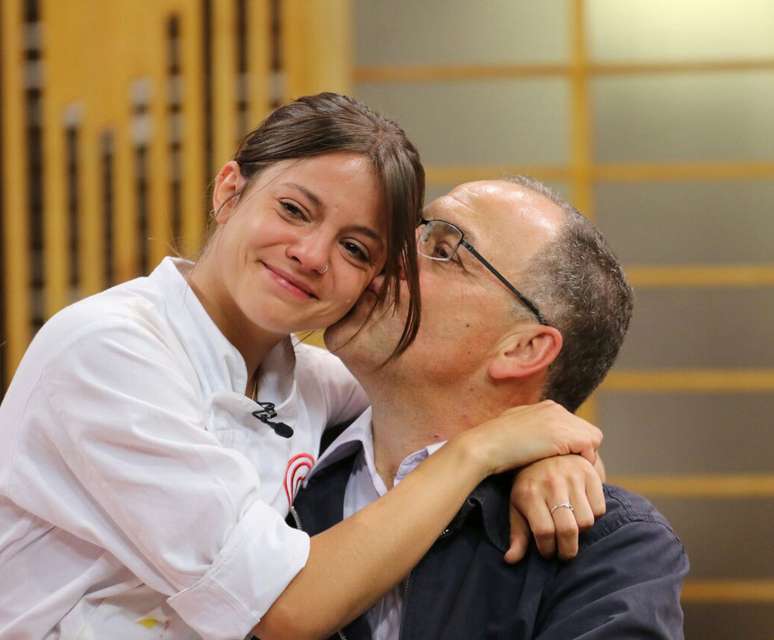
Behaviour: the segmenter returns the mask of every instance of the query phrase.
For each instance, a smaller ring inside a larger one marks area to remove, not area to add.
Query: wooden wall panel
[[[247,6],[248,21],[250,34],[261,34],[247,39],[247,53],[248,75],[247,79],[248,111],[248,128],[252,129],[269,113],[271,97],[270,92],[271,75],[270,64],[271,30],[269,0],[250,0]]]
[[[352,11],[350,0],[282,0],[283,23],[292,27],[283,30],[283,56],[285,68],[285,100],[326,90],[350,93],[352,85],[352,37],[351,33]]]
[[[152,268],[163,256],[176,251],[193,258],[202,246],[208,209],[207,128],[213,131],[213,159],[220,164],[233,156],[243,126],[254,127],[270,110],[273,80],[271,66],[272,0],[158,0],[154,2],[79,0],[10,0],[2,3],[2,136],[3,288],[5,381],[9,380],[35,328],[36,315],[47,317],[76,299],[140,274],[142,265]],[[43,212],[42,216],[44,273],[38,276],[31,271],[38,258],[31,253],[27,122],[35,115],[27,110],[26,74],[42,68]],[[338,21],[348,5],[338,1],[335,11],[318,25],[306,19],[303,28],[310,39],[303,52],[311,60],[321,57],[340,73],[349,60],[335,59],[345,49],[314,51],[326,43],[326,36],[315,32]],[[42,64],[24,63],[27,32],[40,35]],[[33,32],[24,23],[27,4],[40,15],[40,28]],[[171,20],[176,26],[177,56],[172,83],[170,34]],[[212,53],[212,84],[206,86],[207,52]],[[237,69],[237,49],[244,46],[243,69]],[[71,237],[78,237],[73,256],[70,245]],[[173,210],[179,237],[173,237]],[[283,32],[296,33],[295,27],[284,25]],[[39,298],[44,302],[41,314],[36,311]],[[320,2],[315,15],[326,13]],[[245,122],[238,122],[238,103]],[[36,277],[42,290],[31,286]]]
[[[4,338],[6,354],[6,379],[10,379],[31,336],[28,245],[27,154],[24,125],[24,37],[21,2],[8,1],[0,3],[0,24],[2,28],[2,93],[2,120],[0,130],[2,134],[3,174],[2,202],[3,248],[5,281],[2,294],[5,298]]]
[[[183,129],[182,150],[182,224],[180,244],[180,250],[183,255],[194,256],[199,249],[204,231],[205,213],[210,205],[206,202],[207,182],[211,177],[205,175],[204,112],[203,99],[203,46],[201,1],[188,1],[180,6],[181,34],[182,114]]]

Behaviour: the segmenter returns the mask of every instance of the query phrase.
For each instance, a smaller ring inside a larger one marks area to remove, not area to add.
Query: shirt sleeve
[[[330,427],[350,422],[360,415],[369,405],[368,399],[361,385],[338,357],[331,353],[321,348],[303,344],[304,349],[303,357],[299,358],[298,375],[310,375],[314,377],[315,383],[319,388],[324,400],[327,413],[326,426]]]
[[[151,588],[170,597],[168,602],[191,628],[207,638],[244,638],[306,562],[309,550],[309,536],[286,525],[281,515],[259,499],[259,478],[252,464],[236,451],[221,446],[204,424],[203,402],[197,386],[155,328],[118,320],[72,338],[50,358],[24,412],[26,455],[19,455],[14,466],[15,493],[23,497],[25,509],[106,550]]]
[[[540,640],[557,640],[582,639],[586,640],[653,639],[673,640],[683,638],[683,615],[680,603],[681,586],[688,569],[688,560],[682,544],[665,522],[654,518],[622,524],[586,547],[576,559],[561,566],[553,582],[545,592],[534,637]]]

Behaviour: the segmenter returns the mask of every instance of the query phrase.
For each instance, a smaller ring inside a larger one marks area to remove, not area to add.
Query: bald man
[[[606,375],[619,350],[631,317],[632,294],[616,259],[591,223],[540,183],[524,177],[464,184],[427,206],[418,233],[423,318],[417,339],[401,357],[387,361],[400,335],[404,320],[400,310],[371,309],[376,296],[365,295],[349,316],[326,332],[326,341],[364,385],[373,405],[328,448],[294,506],[300,521],[310,533],[319,533],[383,494],[449,438],[512,407],[552,399],[574,412]],[[481,484],[430,551],[405,581],[342,632],[347,639],[580,638],[682,638],[682,614],[678,596],[689,565],[682,545],[666,520],[644,499],[616,487],[605,486],[606,514],[580,535],[578,558],[570,562],[544,559],[532,544],[521,562],[511,566],[502,560],[509,541],[508,508],[511,477],[495,476]],[[585,501],[561,488],[540,513],[529,514],[534,531],[577,530],[590,516],[574,509]]]

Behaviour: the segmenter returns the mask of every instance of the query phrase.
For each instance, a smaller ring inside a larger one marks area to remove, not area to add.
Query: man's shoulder
[[[578,557],[568,562],[554,561],[552,574],[543,587],[537,625],[542,637],[560,638],[581,637],[586,633],[596,630],[606,637],[642,637],[663,638],[682,638],[683,615],[680,606],[680,593],[683,580],[689,569],[689,562],[683,545],[667,520],[647,499],[619,487],[605,486],[607,512],[587,531],[581,534]]]
[[[597,520],[592,528],[582,534],[580,541],[581,549],[594,544],[606,537],[625,527],[633,528],[637,525],[637,529],[643,531],[650,531],[671,537],[678,541],[677,535],[669,522],[656,508],[651,502],[644,497],[617,486],[605,484],[604,489],[606,504],[606,513]]]

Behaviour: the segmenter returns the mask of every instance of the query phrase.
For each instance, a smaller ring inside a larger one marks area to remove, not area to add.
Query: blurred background
[[[1,225],[0,386],[4,391],[31,336],[51,314],[76,299],[152,269],[162,256],[174,251],[195,256],[207,223],[209,183],[220,164],[230,158],[241,136],[282,100],[322,90],[350,92],[400,122],[418,145],[428,171],[430,199],[462,181],[524,172],[548,183],[598,223],[625,264],[638,296],[632,329],[615,370],[582,412],[607,433],[603,451],[612,481],[649,496],[672,521],[689,550],[693,569],[684,591],[687,634],[694,638],[770,638],[774,632],[774,340],[770,334],[774,311],[774,3],[769,0],[93,0],[0,0]]]

